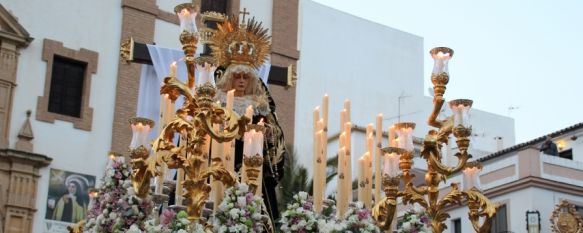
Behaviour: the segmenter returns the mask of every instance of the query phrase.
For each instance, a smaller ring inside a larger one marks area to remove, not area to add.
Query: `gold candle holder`
[[[242,182],[249,184],[249,190],[255,194],[253,195],[261,195],[262,181],[263,162],[263,158],[260,154],[256,154],[251,156],[244,155],[243,162],[243,171]]]

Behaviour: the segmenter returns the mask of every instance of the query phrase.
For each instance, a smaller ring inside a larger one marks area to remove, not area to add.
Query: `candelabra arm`
[[[400,192],[398,191],[401,178],[400,176],[395,177],[391,177],[388,175],[384,175],[382,178],[383,185],[385,194],[385,198],[381,199],[372,209],[372,214],[373,218],[376,222],[380,229],[385,231],[389,231],[392,223],[394,219],[397,206],[397,199],[400,195]]]
[[[219,158],[213,158],[212,160],[210,169],[203,171],[201,175],[193,178],[187,176],[187,178],[184,182],[184,187],[186,191],[182,196],[186,198],[187,212],[191,221],[199,221],[204,206],[209,197],[211,186],[207,182],[208,178],[212,176],[215,181],[219,181],[227,187],[231,187],[237,183],[235,176],[225,168],[221,159]]]
[[[201,112],[196,119],[199,123],[209,135],[210,137],[219,142],[226,142],[232,140],[232,139],[244,134],[245,128],[250,119],[244,117],[240,117],[233,111],[221,107],[217,107],[212,110],[214,111],[205,112]],[[219,130],[218,132],[214,131],[212,127],[214,123],[223,123],[223,130]]]
[[[380,229],[386,231],[390,230],[391,225],[394,219],[396,210],[397,208],[397,204],[396,197],[384,197],[378,204],[373,207],[372,211],[372,215]]]
[[[439,156],[439,151],[436,147],[435,149],[430,151],[428,157],[430,166],[438,173],[443,175],[443,181],[445,181],[445,178],[448,176],[458,172],[465,168],[465,166],[468,160],[472,156],[467,153],[457,153],[454,155],[458,158],[458,162],[456,166],[452,167],[450,167],[442,163]]]
[[[160,90],[160,94],[168,94],[170,99],[174,102],[180,95],[184,96],[186,102],[193,104],[195,103],[193,94],[192,93],[190,89],[186,84],[179,80],[174,77],[166,77],[164,80],[164,84],[161,88]]]
[[[478,233],[486,233],[490,232],[491,225],[493,216],[496,212],[498,205],[494,204],[477,189],[475,188],[470,189],[470,190],[462,192],[462,194],[466,199],[468,204],[469,210],[468,215],[474,229]],[[485,218],[481,226],[480,224],[480,217]]]
[[[399,192],[398,196],[401,196],[403,204],[410,204],[417,203],[425,208],[429,208],[429,204],[424,197],[428,192],[428,190],[427,186],[425,186],[415,187],[412,183],[408,183],[405,185],[405,189],[401,192]]]
[[[132,168],[132,184],[135,190],[136,194],[140,197],[144,197],[148,195],[150,188],[150,179],[156,175],[157,175],[156,166],[156,159],[153,157],[149,157],[150,151],[142,145],[134,149],[130,149],[130,161]]]
[[[428,123],[429,125],[437,128],[441,128],[444,123],[444,121],[441,121],[437,119],[438,116],[442,108],[444,101],[443,97],[441,96],[442,97],[435,96],[433,100],[433,109],[428,119]]]
[[[457,183],[451,183],[451,191],[445,195],[442,199],[428,209],[428,213],[432,220],[432,226],[433,232],[442,232],[445,230],[446,226],[444,223],[446,219],[451,216],[444,210],[448,205],[455,204],[461,204],[463,196],[462,192],[459,189]]]

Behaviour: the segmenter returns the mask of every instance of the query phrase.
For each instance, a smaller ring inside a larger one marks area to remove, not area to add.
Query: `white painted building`
[[[322,105],[323,94],[329,94],[329,115],[328,136],[331,137],[339,132],[340,114],[345,99],[351,99],[351,120],[353,125],[364,127],[370,123],[374,124],[378,112],[383,114],[383,131],[396,122],[412,121],[418,123],[413,135],[422,139],[430,129],[426,123],[432,108],[432,97],[425,96],[423,62],[432,62],[427,48],[423,49],[423,38],[345,13],[311,1],[300,1],[300,50],[302,54],[298,67],[298,90],[296,106],[295,150],[301,161],[308,169],[312,170],[313,132],[313,108]],[[514,145],[514,119],[472,108],[471,117],[473,131],[477,136],[473,137],[471,151],[476,157],[497,151],[495,136],[502,137],[506,145]],[[353,131],[352,140],[352,152],[353,168],[356,168],[357,160],[365,151],[365,134],[360,131]],[[329,158],[338,151],[337,138],[330,138],[328,153]],[[450,63],[450,69],[455,71],[456,63],[454,56]],[[418,160],[415,166],[424,167],[424,161]],[[451,115],[451,111],[446,107],[445,116]],[[454,82],[457,77],[452,76],[449,82]],[[471,89],[467,97],[471,99]]]
[[[502,150],[479,159],[483,167],[479,176],[480,188],[491,201],[502,206],[498,211],[493,232],[526,232],[526,211],[536,211],[540,213],[541,232],[551,232],[549,220],[556,205],[565,200],[575,205],[578,211],[583,215],[583,143],[580,138],[583,134],[583,122],[570,127],[551,133],[552,141],[559,145],[559,156],[552,156],[541,153],[539,149],[545,138],[544,136]],[[450,218],[446,223],[450,232],[461,232],[455,231],[456,227],[463,232],[472,232],[471,224],[467,218],[467,207],[456,206],[449,209]],[[448,179],[448,183],[442,187],[442,191],[450,190],[447,186],[453,182],[463,183],[463,174],[456,174]],[[459,221],[457,227],[455,221]]]

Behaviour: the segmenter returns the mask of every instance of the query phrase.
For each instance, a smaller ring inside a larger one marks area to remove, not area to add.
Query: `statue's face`
[[[240,73],[234,73],[233,76],[232,81],[232,85],[235,90],[236,93],[243,94],[245,91],[249,82],[249,78],[250,78],[248,74],[242,72]]]

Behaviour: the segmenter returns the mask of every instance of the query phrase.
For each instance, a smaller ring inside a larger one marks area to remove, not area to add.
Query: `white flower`
[[[141,231],[138,226],[137,227],[134,223],[133,225],[131,225],[129,229],[126,233],[141,233]]]
[[[307,200],[308,196],[308,193],[306,192],[299,192],[298,194],[302,201],[303,200]]]
[[[245,193],[249,192],[248,191],[249,186],[247,184],[243,183],[241,183],[238,188],[241,192]]]
[[[402,227],[402,229],[407,231],[411,230],[411,224],[410,222],[406,222],[404,223],[403,223],[401,227]]]
[[[246,198],[245,196],[241,196],[237,198],[237,204],[239,207],[243,207],[247,206]]]
[[[230,218],[237,219],[239,215],[238,214],[239,211],[236,209],[231,209],[229,212],[229,213],[231,216],[232,217]]]

